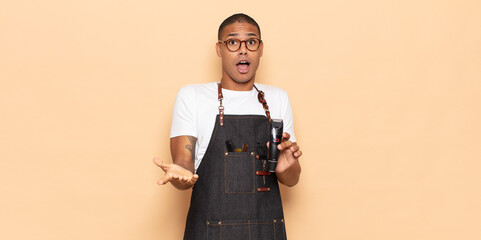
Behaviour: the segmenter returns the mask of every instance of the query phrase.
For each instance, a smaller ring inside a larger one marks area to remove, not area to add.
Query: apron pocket
[[[207,240],[279,240],[286,240],[285,232],[284,223],[283,219],[271,220],[262,220],[240,221],[231,220],[229,221],[207,221]]]
[[[225,169],[224,173],[225,183],[225,193],[255,193],[255,152],[226,152],[224,157]]]

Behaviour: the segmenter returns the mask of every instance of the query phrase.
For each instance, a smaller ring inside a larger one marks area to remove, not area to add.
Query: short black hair
[[[223,21],[219,27],[218,32],[218,40],[221,40],[222,35],[221,37],[222,32],[226,26],[227,26],[234,23],[248,23],[253,25],[258,29],[259,37],[260,39],[261,37],[261,33],[260,28],[256,21],[251,17],[245,14],[241,13],[237,13],[227,18]]]

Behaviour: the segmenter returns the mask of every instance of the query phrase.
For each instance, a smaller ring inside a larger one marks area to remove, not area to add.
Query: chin
[[[252,76],[242,76],[238,78],[232,78],[233,81],[237,83],[248,83],[254,80],[254,77]]]
[[[234,82],[241,84],[249,83],[252,79],[244,80],[239,80],[233,79]]]

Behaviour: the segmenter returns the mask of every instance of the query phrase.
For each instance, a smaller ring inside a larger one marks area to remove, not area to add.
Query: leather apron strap
[[[267,117],[269,121],[269,123],[271,122],[271,118],[269,108],[264,96],[265,96],[264,92],[260,90],[254,85],[253,86],[256,90],[258,93],[258,101],[262,104],[265,111]],[[220,125],[223,126],[224,116],[224,107],[222,103],[223,98],[222,87],[221,83],[218,83],[218,95],[219,107],[218,107],[220,119]]]

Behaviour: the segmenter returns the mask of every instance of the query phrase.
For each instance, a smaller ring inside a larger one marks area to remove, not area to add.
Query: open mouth
[[[248,61],[244,60],[240,61],[236,64],[237,68],[240,73],[247,73],[249,70],[250,63]]]

